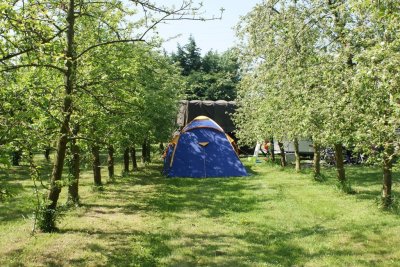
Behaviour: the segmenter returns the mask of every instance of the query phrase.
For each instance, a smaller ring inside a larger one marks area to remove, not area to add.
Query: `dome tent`
[[[180,133],[174,137],[167,149],[164,160],[164,174],[170,177],[192,177],[196,178],[215,177],[247,176],[247,172],[238,157],[233,146],[233,141],[216,122],[205,116],[198,116],[182,129]]]

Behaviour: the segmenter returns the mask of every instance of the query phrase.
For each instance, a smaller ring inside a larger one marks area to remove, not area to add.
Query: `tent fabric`
[[[230,101],[220,100],[216,101],[204,100],[181,100],[180,103],[179,112],[177,118],[177,125],[181,127],[185,126],[190,122],[197,117],[202,115],[208,117],[212,119],[226,132],[233,132],[236,128],[231,118],[236,109],[236,105],[235,101]]]
[[[192,177],[196,178],[215,177],[247,176],[247,172],[239,159],[229,138],[218,124],[211,119],[202,117],[196,118],[183,129],[179,135],[178,142],[170,144],[165,154],[164,163],[164,174],[170,177]]]

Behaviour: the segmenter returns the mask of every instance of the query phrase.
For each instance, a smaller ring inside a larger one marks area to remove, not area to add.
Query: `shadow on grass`
[[[355,197],[359,199],[372,200],[376,200],[380,196],[382,184],[382,173],[380,169],[371,167],[358,166],[347,167],[346,172],[347,176],[351,183],[352,187],[356,188],[356,193]]]
[[[25,161],[19,166],[13,166],[7,169],[0,169],[0,175],[1,185],[4,186],[11,195],[4,202],[0,202],[0,221],[7,221],[7,222],[20,220],[31,216],[35,209],[36,199],[34,193],[34,184],[30,176],[29,166]],[[40,175],[44,181],[50,176],[52,167],[51,163],[41,158],[36,161],[36,165],[40,166]],[[37,182],[38,190],[42,190],[43,188],[38,180]]]
[[[48,266],[158,266],[158,262],[163,258],[171,254],[171,248],[165,243],[172,238],[170,235],[157,233],[150,233],[135,231],[106,232],[97,230],[79,229],[67,229],[59,230],[58,234],[69,234],[90,235],[90,239],[89,243],[75,249],[86,251],[93,255],[98,255],[87,258],[86,253],[79,257],[70,259],[63,257],[62,251],[55,253],[44,253],[40,256],[44,258],[41,265]],[[14,266],[31,266],[31,264],[26,265],[22,258],[18,258],[19,254],[24,251],[21,248],[7,253],[8,256],[14,258]]]
[[[357,165],[350,166],[346,164],[345,168],[346,178],[349,182],[351,187],[355,190],[354,195],[357,199],[364,200],[376,200],[380,196],[380,192],[382,185],[382,172],[379,168],[371,166]],[[329,167],[323,169],[323,173],[325,177],[325,183],[333,185],[337,185],[336,171],[335,167]],[[393,176],[398,175],[395,173],[393,173]]]
[[[85,246],[83,250],[88,250],[96,254],[100,253],[104,257],[107,259],[105,266],[157,266],[160,260],[161,259],[171,254],[172,248],[166,244],[172,239],[180,237],[179,233],[170,234],[135,231],[120,231],[108,232],[96,230],[82,229],[63,229],[60,233],[74,233],[94,236],[93,241]],[[79,266],[87,266],[87,258],[79,258],[70,260],[69,259],[68,265]],[[107,242],[96,243],[96,238]],[[57,260],[54,258],[53,262]]]
[[[108,193],[117,198],[123,196],[123,201],[129,200],[123,211],[126,213],[131,213],[140,210],[152,212],[171,213],[186,211],[203,211],[205,216],[216,217],[223,215],[229,212],[248,212],[256,208],[259,201],[268,201],[267,196],[263,199],[250,195],[248,191],[254,189],[251,184],[245,182],[250,178],[208,178],[204,179],[188,178],[176,178],[170,179],[157,175],[149,173],[143,175],[139,178],[135,178],[130,181],[135,185],[140,185],[142,190],[144,186],[152,186],[153,192],[144,193],[129,186],[121,189],[107,189]]]
[[[20,219],[28,216],[32,212],[31,197],[23,196],[33,187],[22,183],[25,181],[30,181],[29,174],[25,166],[19,166],[17,167],[13,167],[6,172],[4,170],[0,171],[0,179],[4,179],[1,182],[1,186],[5,188],[9,194],[9,197],[2,201],[0,201],[0,221],[8,222]]]
[[[34,208],[34,204],[32,201],[32,199],[28,198],[19,197],[17,198],[13,198],[4,203],[0,203],[0,222],[9,222],[18,220],[29,217],[33,212]]]
[[[255,165],[245,165],[246,170],[248,174],[250,177],[254,175],[257,175],[258,173],[255,169],[254,171]]]
[[[108,232],[98,231],[66,229],[64,231],[70,233],[76,233],[95,235],[97,239],[107,240],[108,245],[100,245],[94,242],[87,245],[84,249],[99,253],[107,259],[106,266],[157,266],[161,265],[178,266],[252,266],[261,264],[285,266],[299,266],[318,258],[328,255],[336,257],[353,256],[359,257],[362,263],[362,251],[356,252],[345,247],[330,248],[320,247],[312,251],[307,250],[301,246],[301,240],[312,236],[322,238],[336,234],[336,230],[324,228],[321,224],[290,231],[281,231],[274,229],[270,229],[265,225],[253,225],[251,231],[236,234],[204,233],[197,233],[183,234],[179,232],[161,233],[133,231]],[[70,260],[68,264],[84,266],[85,258]],[[183,251],[179,256],[173,255],[174,251]]]

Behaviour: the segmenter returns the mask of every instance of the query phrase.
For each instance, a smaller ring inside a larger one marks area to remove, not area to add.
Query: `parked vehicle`
[[[311,140],[307,139],[299,139],[299,153],[301,158],[306,159],[313,159],[314,151],[313,143]],[[293,161],[290,159],[294,158],[294,154],[295,152],[294,147],[294,143],[293,141],[289,141],[283,140],[285,141],[282,141],[286,157],[287,157],[288,161]],[[274,141],[274,153],[279,154],[280,152],[280,148],[278,142],[279,141]]]

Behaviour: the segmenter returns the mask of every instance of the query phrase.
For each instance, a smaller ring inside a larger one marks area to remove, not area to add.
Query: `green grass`
[[[316,182],[311,179],[310,169],[297,174],[289,168],[285,170],[263,163],[250,166],[252,175],[244,178],[216,179],[166,179],[160,175],[160,164],[153,164],[127,177],[117,177],[116,182],[106,184],[102,192],[92,191],[91,171],[83,171],[80,190],[82,206],[67,212],[59,224],[60,232],[48,234],[40,233],[30,236],[32,224],[31,217],[33,205],[32,183],[27,176],[25,167],[14,168],[9,180],[16,192],[16,196],[5,203],[0,203],[0,266],[250,266],[400,266],[400,219],[399,214],[381,211],[376,203],[381,187],[379,170],[366,167],[351,167],[346,170],[356,194],[346,195],[335,189],[334,169],[323,169],[328,179],[324,182]],[[60,202],[65,204],[66,198],[64,188]],[[393,190],[399,191],[397,178]],[[107,176],[104,168],[103,177]]]

